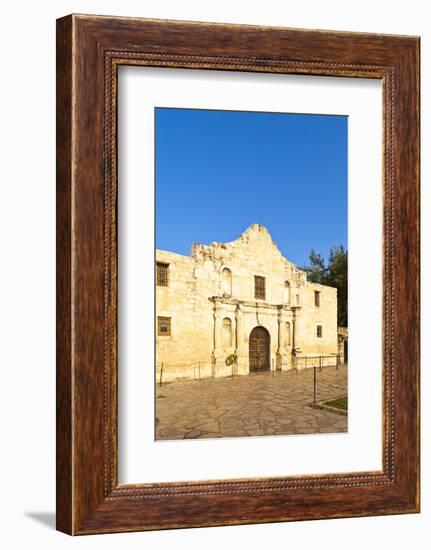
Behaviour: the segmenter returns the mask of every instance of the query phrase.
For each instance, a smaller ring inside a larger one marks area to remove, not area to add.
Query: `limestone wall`
[[[223,290],[221,273],[225,267],[232,272],[232,296],[240,300],[254,301],[254,275],[266,277],[266,302],[277,304],[286,303],[285,282],[289,282],[291,286],[290,294],[294,298],[306,281],[305,273],[300,270],[292,263],[285,259],[272,240],[266,228],[260,225],[253,225],[236,240],[229,243],[214,243],[208,246],[194,243],[192,250],[192,256],[201,269],[216,275],[212,289],[217,294],[222,294]]]
[[[208,299],[208,293],[206,280],[208,273],[197,272],[197,268],[192,258],[169,252],[157,250],[156,261],[169,264],[169,282],[167,287],[156,286],[156,316],[171,317],[171,336],[156,336],[156,361],[159,371],[164,362],[164,379],[179,378],[194,378],[195,368],[199,368],[198,364],[201,360],[201,376],[208,376],[213,373],[210,367],[211,353],[213,346],[213,314],[211,304]]]
[[[270,368],[291,369],[294,343],[300,354],[337,354],[337,300],[336,289],[307,282],[305,273],[283,257],[266,229],[260,225],[253,225],[236,240],[230,243],[194,244],[190,257],[160,250],[156,251],[156,260],[169,265],[169,286],[156,286],[156,315],[171,318],[171,336],[156,336],[157,376],[159,380],[163,363],[162,381],[178,378],[193,378],[209,376],[227,376],[232,374],[232,367],[225,364],[226,356],[235,353],[239,361],[234,367],[235,374],[249,374],[249,336],[254,327],[261,326],[268,331],[270,338]],[[265,277],[265,299],[255,299],[255,276]],[[315,306],[314,291],[320,292],[320,307]],[[322,338],[316,335],[317,325],[322,326]]]
[[[308,282],[303,286],[301,309],[299,316],[299,327],[298,344],[303,354],[326,354],[338,352],[337,328],[337,291],[335,288]],[[315,290],[320,293],[320,306],[316,306],[314,294]],[[322,337],[317,337],[317,327],[322,326]]]

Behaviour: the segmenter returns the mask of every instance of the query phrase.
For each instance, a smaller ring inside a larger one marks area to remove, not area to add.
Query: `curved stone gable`
[[[209,245],[197,243],[193,244],[191,256],[198,261],[204,261],[208,258],[219,261],[240,255],[246,260],[250,260],[255,261],[260,259],[262,264],[273,261],[284,264],[291,270],[297,270],[296,266],[283,256],[266,227],[260,224],[253,224],[248,228],[236,239],[227,243],[214,242]]]

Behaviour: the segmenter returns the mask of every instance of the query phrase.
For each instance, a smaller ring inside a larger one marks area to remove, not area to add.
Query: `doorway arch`
[[[251,331],[249,339],[249,364],[250,372],[258,372],[270,370],[270,334],[263,326],[257,326]]]

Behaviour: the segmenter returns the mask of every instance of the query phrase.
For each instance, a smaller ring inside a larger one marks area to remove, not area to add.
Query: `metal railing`
[[[317,381],[316,372],[329,367],[335,367],[336,371],[341,367],[341,354],[327,354],[325,355],[297,355],[292,358],[291,368],[283,372],[291,372],[298,374],[302,371],[308,371],[313,368],[313,402],[316,403]],[[161,386],[165,380],[164,377],[169,370],[175,369],[178,373],[180,369],[188,375],[176,378],[177,380],[186,379],[199,381],[204,378],[209,378],[213,376],[213,362],[202,360],[191,363],[172,363],[162,362],[156,365],[156,370],[157,384]],[[269,372],[271,372],[272,376],[276,376],[276,371],[281,372],[274,364],[274,360],[272,360]],[[236,373],[236,362],[231,365],[227,365],[231,367],[230,377],[233,379]]]
[[[339,370],[342,363],[341,362],[342,354],[329,354],[327,355],[311,355],[295,356],[292,363],[294,371],[297,375],[300,370],[307,370],[311,368],[313,369],[313,404],[317,404],[318,382],[318,372],[319,372],[328,367],[335,367],[335,370]],[[328,400],[332,398],[329,396]]]
[[[192,363],[172,363],[162,362],[156,365],[156,373],[157,381],[158,385],[162,385],[163,381],[163,377],[169,369],[183,369],[186,373],[186,371],[193,372],[193,376],[188,377],[186,376],[182,379],[202,380],[202,370],[207,366],[212,367],[212,362],[203,360]]]
[[[327,366],[334,366],[338,369],[341,363],[341,358],[340,354],[330,354],[322,355],[314,354],[312,355],[298,355],[293,357],[292,363],[292,367],[297,371],[301,369],[309,368],[313,368],[317,367],[321,369]]]

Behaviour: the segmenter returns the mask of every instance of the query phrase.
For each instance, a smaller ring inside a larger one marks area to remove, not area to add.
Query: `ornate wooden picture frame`
[[[285,521],[419,512],[419,38],[413,37],[107,17],[71,15],[57,21],[57,529],[69,534],[82,534]],[[118,483],[117,397],[117,70],[120,65],[183,68],[381,79],[383,86],[383,198],[383,412],[382,471],[266,478],[124,485]]]

